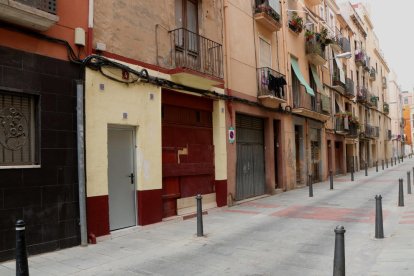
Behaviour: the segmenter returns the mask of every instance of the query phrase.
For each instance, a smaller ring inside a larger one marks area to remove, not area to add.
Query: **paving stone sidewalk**
[[[208,211],[208,215],[204,216],[204,229],[205,237],[196,238],[196,219],[183,220],[176,219],[144,227],[138,227],[114,232],[111,238],[86,247],[77,247],[29,257],[30,275],[247,275],[333,275],[334,229],[337,225],[343,225],[346,230],[345,236],[346,270],[347,275],[414,275],[414,194],[409,196],[405,190],[405,207],[398,207],[398,178],[404,178],[404,190],[406,186],[406,171],[412,171],[414,159],[404,159],[404,162],[377,173],[374,168],[370,168],[366,177],[363,170],[355,174],[355,182],[350,182],[350,174],[334,177],[334,190],[330,190],[328,181],[314,184],[314,197],[308,197],[308,187],[250,201],[231,207],[218,208]],[[381,194],[383,198],[384,228],[385,238],[380,240],[374,239],[375,205],[375,194]],[[0,275],[15,275],[15,261],[11,261],[0,264]]]

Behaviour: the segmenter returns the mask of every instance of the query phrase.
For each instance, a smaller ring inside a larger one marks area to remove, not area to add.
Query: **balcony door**
[[[175,0],[175,16],[177,29],[174,33],[174,37],[176,58],[176,67],[183,67],[198,70],[200,66],[200,59],[199,50],[200,50],[198,30],[198,4],[197,0]]]

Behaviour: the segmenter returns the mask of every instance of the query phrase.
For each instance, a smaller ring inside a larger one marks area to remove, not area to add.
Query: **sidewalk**
[[[329,190],[329,181],[314,184],[314,197],[308,197],[308,187],[287,192],[259,199],[228,208],[227,207],[211,210],[203,217],[205,237],[196,238],[196,219],[183,220],[174,220],[144,227],[138,227],[114,232],[112,238],[86,247],[77,247],[35,256],[29,258],[30,275],[294,275],[333,275],[334,229],[337,225],[343,225],[346,230],[345,236],[346,270],[347,275],[414,275],[414,195],[407,195],[406,184],[407,171],[412,171],[414,159],[404,159],[404,162],[383,171],[375,172],[375,167],[369,169],[369,176],[364,176],[364,171],[355,173],[355,182],[350,182],[350,175],[335,177],[334,182],[334,190]],[[383,198],[384,229],[385,239],[379,240],[374,239],[375,205],[375,194],[381,194]],[[398,178],[404,178],[405,207],[397,207],[398,199]],[[0,275],[14,275],[15,261],[0,264]]]

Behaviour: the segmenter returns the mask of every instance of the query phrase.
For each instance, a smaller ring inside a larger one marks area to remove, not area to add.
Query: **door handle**
[[[131,183],[129,184],[134,184],[134,173],[131,173],[128,177],[132,178],[131,179]]]

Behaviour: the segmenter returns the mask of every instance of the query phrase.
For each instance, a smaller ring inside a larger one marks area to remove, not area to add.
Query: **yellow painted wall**
[[[136,130],[136,158],[137,190],[162,189],[161,120],[161,88],[152,85],[139,83],[128,85],[112,81],[104,77],[98,72],[86,69],[85,92],[85,106],[86,122],[85,126],[87,186],[87,196],[108,195],[108,183],[107,136],[108,124],[135,126]],[[123,112],[128,112],[128,119],[123,119]],[[105,86],[104,92],[100,90],[100,83]],[[152,93],[153,99],[149,99]]]

